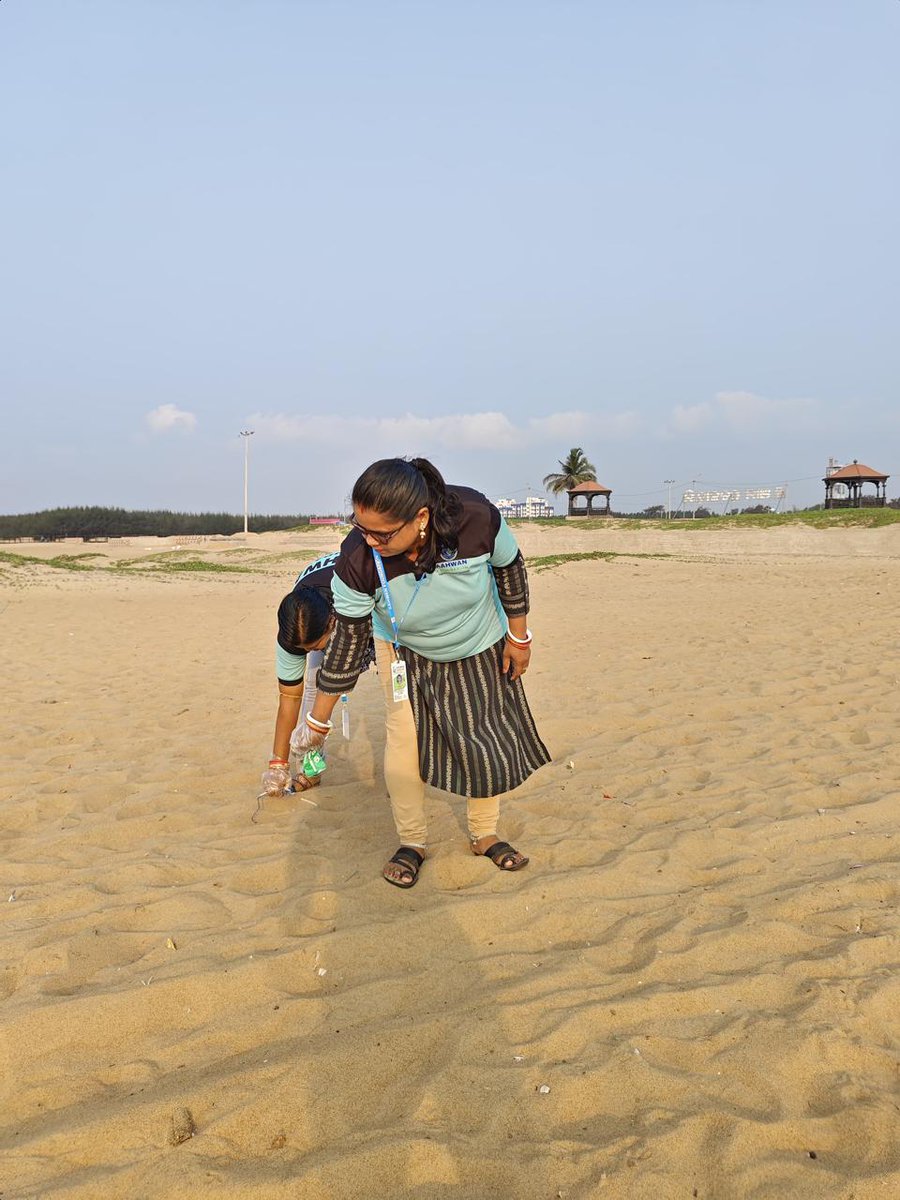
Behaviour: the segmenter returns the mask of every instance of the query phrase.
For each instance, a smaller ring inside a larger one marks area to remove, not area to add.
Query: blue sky
[[[571,446],[582,446],[622,511],[663,501],[663,479],[733,487],[789,482],[788,503],[817,502],[829,454],[892,474],[887,495],[900,495],[900,240],[896,212],[900,183],[900,2],[820,0],[614,0],[127,0],[3,0],[0,4],[0,286],[1,512],[74,504],[241,511],[243,497],[241,429],[251,428],[250,510],[323,513],[341,505],[357,474],[375,457],[427,453],[453,479],[498,495],[534,493]]]

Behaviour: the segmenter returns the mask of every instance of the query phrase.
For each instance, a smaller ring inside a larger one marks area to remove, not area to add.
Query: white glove
[[[277,797],[282,796],[291,783],[291,776],[287,765],[271,765],[262,773],[261,784],[263,792],[270,797]]]
[[[304,722],[296,727],[291,736],[290,743],[291,750],[298,758],[302,758],[308,750],[320,748],[324,745],[327,735],[325,731],[318,731],[311,728]]]

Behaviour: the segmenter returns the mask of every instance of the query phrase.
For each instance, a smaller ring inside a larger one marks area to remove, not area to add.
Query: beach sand
[[[333,735],[329,768],[312,807],[293,797],[269,801],[251,822],[274,723],[274,610],[304,562],[337,544],[330,532],[210,540],[1,547],[43,559],[88,552],[102,556],[59,565],[0,565],[4,750],[2,770],[2,1115],[0,1189],[3,1200],[232,1197],[303,1200],[533,1200],[889,1200],[900,1197],[898,857],[900,530],[629,531],[603,525],[517,531],[530,560],[534,649],[527,694],[554,760],[505,803],[502,833],[532,857],[528,869],[508,876],[466,851],[462,802],[430,792],[432,853],[414,890],[387,887],[379,871],[396,844],[383,783],[381,694],[371,672],[352,697],[352,742]],[[614,555],[538,568],[540,557],[600,550]],[[192,561],[244,571],[176,569]]]

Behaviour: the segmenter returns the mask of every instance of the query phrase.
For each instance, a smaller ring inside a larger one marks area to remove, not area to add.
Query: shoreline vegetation
[[[163,511],[138,511],[110,508],[63,508],[27,514],[0,515],[0,543],[99,542],[147,537],[193,539],[230,538],[243,533],[243,516],[224,513],[190,513]],[[540,529],[567,528],[588,532],[643,529],[670,530],[761,529],[787,525],[808,526],[819,529],[886,526],[900,522],[900,507],[885,506],[823,510],[819,508],[783,512],[681,515],[667,518],[634,514],[584,517],[510,518],[510,526]],[[273,533],[295,534],[340,529],[347,526],[314,524],[310,515],[251,515],[248,522],[250,534]]]
[[[73,506],[28,513],[0,515],[0,541],[56,541],[74,539],[86,541],[133,537],[202,536],[229,536],[243,531],[244,515],[219,512],[192,513],[166,510],[129,510],[115,507]],[[249,520],[253,532],[290,532],[311,527],[311,516],[302,514],[251,514]]]

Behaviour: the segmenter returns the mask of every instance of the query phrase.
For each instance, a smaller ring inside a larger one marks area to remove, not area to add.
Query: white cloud
[[[621,440],[640,432],[644,421],[632,412],[610,413],[561,412],[523,420],[519,425],[502,412],[487,412],[429,417],[407,414],[400,417],[346,417],[331,415],[252,414],[248,419],[260,436],[279,441],[303,440],[318,445],[357,444],[362,441],[375,453],[397,455],[445,450],[489,451],[493,453],[516,452],[525,447],[542,447],[552,440],[565,440],[599,436]]]
[[[638,414],[628,410],[619,412],[605,412],[589,413],[578,411],[551,413],[544,417],[530,419],[527,424],[526,434],[531,444],[541,445],[550,440],[570,440],[570,444],[577,444],[577,440],[601,437],[607,440],[625,440],[642,432],[647,422]]]
[[[455,416],[419,417],[409,414],[399,418],[384,418],[375,420],[373,432],[375,436],[391,440],[394,444],[425,445],[451,449],[469,449],[476,450],[497,444],[501,440],[513,435],[514,427],[506,416],[498,411],[470,414],[460,414]]]
[[[740,431],[782,429],[786,426],[795,426],[811,413],[815,406],[812,400],[802,399],[775,400],[748,392],[719,392],[715,399],[724,420],[734,429]]]
[[[146,423],[153,432],[163,433],[178,429],[186,431],[192,431],[197,426],[197,419],[194,414],[177,408],[174,404],[163,404],[146,414]]]
[[[676,405],[672,413],[671,422],[672,429],[676,432],[692,432],[708,425],[713,418],[713,410],[710,404],[705,402],[691,406]]]
[[[577,439],[587,433],[592,419],[589,414],[578,411],[553,413],[543,417],[529,419],[527,426],[529,434],[534,435],[540,440],[555,439]]]
[[[817,401],[807,399],[773,399],[745,391],[717,392],[712,402],[703,402],[688,406],[677,404],[671,412],[666,431],[671,435],[695,433],[708,427],[739,434],[760,433],[780,433],[809,429],[819,418]]]

